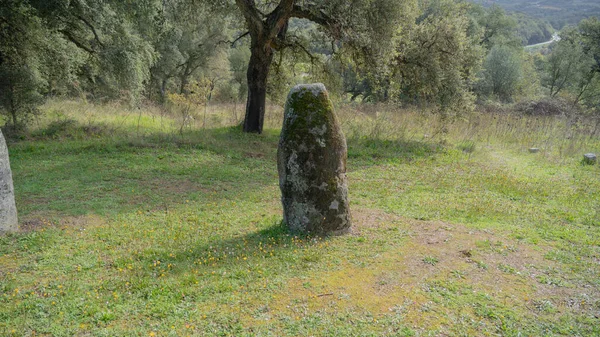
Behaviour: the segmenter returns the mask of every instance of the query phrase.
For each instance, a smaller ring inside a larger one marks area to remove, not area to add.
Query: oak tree
[[[291,46],[309,54],[307,47],[302,45],[288,33],[289,22],[293,19],[305,19],[315,23],[340,47],[350,49],[373,65],[384,66],[384,60],[392,56],[393,42],[398,33],[404,15],[410,8],[414,0],[354,0],[350,1],[340,0],[304,1],[298,0],[263,1],[246,0],[235,0],[235,4],[244,19],[247,32],[241,36],[249,36],[251,41],[250,46],[251,54],[247,71],[248,93],[245,118],[243,128],[245,132],[261,133],[263,128],[268,78],[275,53]]]

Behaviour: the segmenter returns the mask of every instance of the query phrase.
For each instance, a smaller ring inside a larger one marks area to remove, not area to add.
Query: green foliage
[[[541,96],[540,81],[550,96],[563,96],[575,105],[582,104],[592,110],[599,106],[600,73],[598,19],[586,20],[571,33],[565,29],[563,40],[555,45],[546,60],[540,54],[526,55],[520,52],[523,42],[531,43],[547,39],[552,30],[543,19],[531,19],[523,14],[508,14],[499,6],[486,7],[457,0],[406,0],[346,1],[254,1],[257,16],[264,25],[270,22],[267,16],[282,4],[295,4],[276,34],[261,42],[271,55],[265,87],[271,102],[282,103],[290,86],[302,82],[325,82],[334,98],[376,102],[389,101],[415,105],[453,115],[473,110],[476,93],[483,99],[498,99],[504,102]],[[138,105],[144,97],[164,103],[168,93],[191,94],[191,84],[208,81],[210,89],[209,100],[241,102],[248,93],[247,65],[250,59],[251,35],[244,35],[250,26],[238,1],[145,0],[141,1],[93,0],[7,0],[0,3],[0,65],[6,90],[0,92],[5,123],[25,124],[35,111],[36,106],[49,96],[75,96],[104,101],[121,99]],[[9,97],[10,85],[19,88],[19,94]],[[22,100],[11,110],[10,101]]]
[[[484,96],[495,97],[505,102],[510,102],[517,91],[519,83],[522,79],[522,61],[520,51],[510,47],[501,45],[495,45],[490,51],[484,62],[484,69],[480,75],[480,79],[477,85],[478,92]]]
[[[517,20],[517,31],[522,40],[522,45],[529,45],[541,43],[551,40],[555,30],[546,20],[530,17],[523,13],[514,13],[510,14]]]
[[[229,55],[229,59],[230,69],[232,76],[231,83],[236,86],[237,93],[236,100],[242,100],[246,97],[248,89],[247,81],[246,77],[247,67],[250,57],[250,50],[245,46],[232,49]]]
[[[470,27],[473,36],[478,32],[482,32],[480,42],[488,51],[497,45],[505,45],[517,48],[521,46],[521,42],[517,32],[517,23],[515,19],[507,14],[501,7],[495,5],[488,9],[476,5],[471,7],[472,26]]]
[[[591,18],[581,22],[578,27],[580,28],[582,42],[584,46],[584,51],[588,54],[593,56],[596,61],[595,71],[600,72],[600,20],[596,17]]]
[[[151,94],[158,93],[163,102],[168,91],[175,91],[181,94],[188,93],[188,85],[191,81],[200,77],[200,73],[208,68],[210,60],[227,46],[228,32],[226,14],[213,12],[207,5],[200,3],[190,3],[186,1],[173,1],[164,6],[162,15],[163,19],[160,32],[153,46],[159,55],[157,63],[151,68],[152,78]]]
[[[574,29],[566,30],[561,33],[561,39],[553,49],[551,54],[547,57],[545,84],[548,87],[550,96],[555,96],[563,90],[573,85],[580,80],[582,75],[590,70],[595,63],[593,59],[588,57],[584,52],[577,33]]]
[[[123,25],[116,30],[117,35],[107,48],[103,49],[98,60],[96,76],[100,77],[96,81],[100,82],[100,89],[104,88],[103,94],[107,94],[112,97],[123,97],[133,102],[141,97],[145,85],[150,79],[149,67],[156,61],[156,56],[154,50],[150,44],[140,36],[134,33],[130,27]]]
[[[80,0],[72,1],[59,0],[53,1],[28,0],[3,2],[0,8],[3,12],[3,31],[11,33],[12,36],[2,35],[3,44],[9,42],[8,48],[2,50],[2,59],[19,59],[8,54],[17,54],[30,69],[35,69],[48,84],[42,94],[55,94],[87,91],[98,97],[115,97],[139,98],[149,77],[149,68],[156,59],[151,43],[156,27],[159,5],[159,1],[150,0],[125,4],[120,1],[105,1],[101,2]]]
[[[525,52],[520,52],[521,60],[521,67],[522,75],[517,87],[517,91],[514,97],[516,101],[520,100],[537,99],[545,94],[542,85],[542,75],[537,63],[540,59],[538,54],[533,54]]]
[[[29,119],[38,112],[37,107],[44,100],[40,92],[44,84],[38,73],[27,65],[19,66],[11,66],[3,63],[0,67],[0,115],[4,116],[10,121],[12,129],[16,131],[24,128]]]
[[[550,96],[565,95],[575,104],[582,103],[589,107],[597,109],[600,104],[600,97],[598,93],[600,89],[600,49],[600,21],[594,18],[582,22],[578,27],[565,29],[560,33],[561,39],[553,48],[551,54],[547,56],[545,64],[544,85],[548,88]]]
[[[26,2],[16,1],[4,1],[0,5],[0,113],[4,118],[5,123],[10,123],[10,127],[17,131],[24,129],[33,116],[38,113],[37,106],[43,102],[43,94],[53,92],[59,88],[69,88],[62,82],[71,76],[72,67],[57,67],[56,60],[64,56],[68,58],[74,58],[78,56],[69,56],[64,50],[65,43],[59,39],[57,35],[44,29],[43,20],[36,16],[36,10]]]
[[[341,47],[348,47],[353,51],[353,55],[358,64],[365,62],[361,65],[373,72],[384,73],[391,57],[395,54],[396,43],[403,37],[404,30],[411,26],[416,14],[417,0],[405,0],[401,1],[393,0],[359,1],[350,2],[342,0],[323,1],[323,7],[334,19],[341,26],[342,34],[347,34]],[[332,31],[334,38],[338,32]]]
[[[38,46],[44,39],[40,21],[33,16],[33,9],[26,4],[16,1],[8,1],[0,4],[0,56],[0,114],[10,123],[12,128],[16,130],[22,128],[28,117],[35,113],[36,109],[42,98],[40,92],[44,86],[40,75],[39,66],[41,59],[37,54],[39,50]]]
[[[401,41],[397,48],[397,56],[394,61],[395,87],[403,101],[424,105],[431,104],[437,109],[447,113],[458,113],[466,111],[472,111],[474,98],[470,91],[470,87],[479,68],[483,50],[478,43],[480,36],[476,35],[469,35],[470,23],[468,12],[470,8],[467,4],[450,0],[430,2],[425,0],[421,4],[420,14],[416,20],[415,25],[410,28],[406,34],[406,38]]]

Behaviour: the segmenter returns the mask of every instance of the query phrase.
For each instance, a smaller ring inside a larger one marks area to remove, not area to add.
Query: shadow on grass
[[[227,127],[184,132],[183,134],[159,133],[144,135],[121,134],[86,136],[89,132],[82,132],[82,138],[68,138],[81,127],[70,122],[48,131],[54,138],[34,141],[28,140],[11,144],[11,161],[17,196],[21,214],[25,216],[30,212],[42,216],[46,213],[61,215],[79,215],[92,214],[107,215],[141,209],[148,210],[180,204],[190,200],[237,199],[254,191],[277,183],[276,156],[279,130],[267,130],[261,135],[243,133],[239,127]],[[350,139],[349,144],[349,160],[351,169],[362,169],[388,162],[408,162],[420,158],[433,156],[442,151],[442,146],[427,142],[371,139]],[[86,130],[102,129],[88,125]]]
[[[164,248],[160,251],[149,250],[136,258],[144,265],[156,264],[159,260],[161,265],[173,264],[179,267],[169,272],[176,273],[186,272],[194,268],[201,268],[208,272],[224,268],[237,268],[243,266],[256,266],[261,261],[266,262],[270,259],[286,260],[291,263],[306,261],[304,249],[327,241],[331,237],[290,231],[282,221],[278,221],[270,226],[257,231],[225,238],[218,236],[210,237],[193,249],[181,249],[177,251],[169,251]],[[287,254],[293,251],[295,254]]]
[[[422,158],[432,157],[438,154],[443,153],[445,149],[442,145],[431,142],[416,141],[410,140],[388,140],[363,138],[364,139],[352,139],[348,140],[348,158],[352,166],[360,169],[375,165],[390,163],[404,163],[413,161]]]
[[[115,132],[105,133],[94,133],[90,134],[88,130],[105,129],[105,125],[70,126],[69,130],[77,130],[64,132],[49,130],[50,136],[27,138],[17,141],[13,141],[10,145],[12,151],[16,154],[25,153],[44,153],[51,149],[54,154],[71,154],[94,153],[102,154],[109,153],[127,153],[147,149],[154,150],[180,148],[187,149],[201,149],[210,150],[220,154],[230,152],[244,152],[252,149],[256,151],[276,149],[278,136],[276,132],[269,130],[260,135],[243,133],[239,127],[227,127],[187,131],[182,134],[162,132],[139,135],[134,133]],[[41,133],[46,134],[38,130],[36,134]]]
[[[22,216],[32,212],[43,216],[44,212],[61,215],[81,215],[93,213],[101,215],[114,214],[142,208],[146,210],[183,203],[187,200],[211,200],[227,198],[236,198],[277,182],[275,163],[276,133],[268,133],[263,135],[245,134],[236,128],[220,128],[190,132],[180,136],[165,134],[156,134],[143,137],[107,137],[95,139],[67,140],[25,141],[11,144],[11,158],[17,199]]]

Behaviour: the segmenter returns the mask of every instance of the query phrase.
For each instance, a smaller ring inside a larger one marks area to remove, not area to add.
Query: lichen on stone
[[[0,131],[0,233],[18,231],[18,226],[17,211],[15,203],[13,183],[7,146],[1,130]]]
[[[347,231],[350,226],[350,214],[348,209],[346,167],[347,149],[345,139],[324,85],[320,84],[294,86],[288,97],[278,151],[278,166],[284,213],[284,220],[291,229],[305,232],[340,233]]]
[[[313,84],[300,84],[293,87],[290,91],[289,96],[288,94],[288,99],[294,94],[299,93],[303,94],[307,92],[310,92],[313,96],[317,97],[322,93],[327,93],[327,91],[323,83],[315,83]]]

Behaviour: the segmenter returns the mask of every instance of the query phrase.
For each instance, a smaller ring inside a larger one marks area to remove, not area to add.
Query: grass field
[[[238,122],[242,106],[216,106],[187,118],[152,107],[137,109],[54,100],[44,107],[47,113],[26,138],[9,144],[22,232],[0,237],[0,336],[600,336],[600,167],[580,164],[583,152],[600,152],[600,139],[583,122],[551,117],[519,117],[502,114],[476,115],[451,122],[424,113],[379,107],[338,107],[349,144],[348,172],[354,229],[350,235],[326,238],[304,236],[287,232],[282,221],[275,156],[282,108],[271,107],[264,135],[248,135],[231,126]],[[535,155],[526,150],[534,145],[542,150]]]

